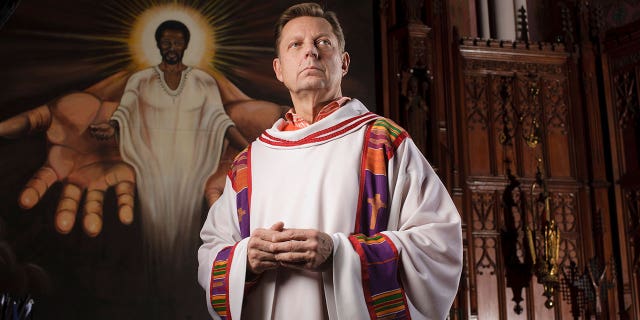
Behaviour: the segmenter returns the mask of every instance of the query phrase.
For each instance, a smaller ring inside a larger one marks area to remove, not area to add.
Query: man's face
[[[276,76],[292,93],[298,93],[304,91],[326,91],[333,92],[340,89],[342,77],[347,73],[349,64],[349,55],[340,51],[338,41],[329,22],[322,18],[305,16],[296,18],[288,22],[282,29],[279,47],[279,57],[274,60],[273,65]]]
[[[157,45],[160,50],[160,53],[164,62],[168,64],[173,65],[177,64],[182,61],[183,56],[187,46],[183,33],[180,31],[167,29],[169,30],[164,30]]]

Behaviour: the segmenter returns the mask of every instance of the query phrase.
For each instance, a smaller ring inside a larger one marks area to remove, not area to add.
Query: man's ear
[[[345,51],[342,56],[342,76],[344,76],[348,73],[350,62],[350,57],[348,53],[348,52]]]
[[[273,63],[273,68],[277,79],[281,82],[283,82],[281,67],[281,64],[279,58],[274,58]]]

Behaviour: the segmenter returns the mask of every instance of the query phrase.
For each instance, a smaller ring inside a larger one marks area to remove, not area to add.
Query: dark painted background
[[[135,279],[145,272],[141,262],[141,240],[139,218],[130,226],[123,226],[117,221],[113,191],[108,193],[106,199],[103,231],[97,238],[90,238],[83,233],[78,222],[70,235],[60,235],[54,231],[53,218],[61,187],[55,184],[35,208],[27,211],[18,208],[17,201],[22,186],[46,159],[46,143],[44,133],[12,140],[0,137],[0,292],[10,292],[16,297],[35,296],[34,314],[36,319],[108,319],[147,318],[134,306],[144,302],[144,294]],[[113,0],[101,2],[91,0],[22,0],[0,30],[0,120],[46,103],[66,93],[81,90],[128,66],[126,61],[117,62],[116,56],[126,56],[126,49],[96,38],[127,32],[126,27],[116,19],[119,12],[149,7],[152,0]],[[295,1],[217,1],[232,13],[227,20],[235,26],[233,35],[239,44],[264,49],[237,55],[238,60],[220,69],[226,76],[251,98],[276,102],[285,105],[290,104],[288,93],[273,76],[271,61],[273,57],[273,24],[278,14]],[[343,83],[343,93],[348,96],[357,97],[375,111],[373,19],[374,5],[368,0],[352,1],[326,1],[320,3],[337,13],[343,25],[352,62],[350,71]],[[197,5],[203,2],[185,0],[178,3]],[[10,12],[7,1],[2,7],[4,15]]]

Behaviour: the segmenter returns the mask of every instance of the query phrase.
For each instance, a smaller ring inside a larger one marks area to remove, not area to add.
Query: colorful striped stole
[[[399,276],[400,262],[397,249],[391,240],[381,232],[387,230],[389,218],[389,190],[387,170],[389,161],[394,157],[398,147],[408,136],[407,132],[389,119],[381,118],[372,123],[367,130],[363,144],[360,180],[359,207],[356,216],[356,231],[348,237],[353,247],[360,257],[362,276],[363,292],[371,319],[410,319],[406,298]]]
[[[249,227],[250,215],[250,208],[249,204],[250,194],[250,146],[238,154],[235,158],[228,175],[236,195],[237,214],[242,238],[248,237],[250,233]],[[223,320],[230,320],[231,318],[229,307],[229,282],[228,277],[232,261],[235,245],[227,247],[220,251],[214,260],[211,277],[210,292],[210,302],[213,308]]]

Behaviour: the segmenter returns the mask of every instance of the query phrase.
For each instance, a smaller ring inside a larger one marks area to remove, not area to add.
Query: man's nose
[[[319,56],[318,52],[318,48],[315,45],[315,43],[306,46],[306,57],[312,56],[316,58],[316,60]]]

